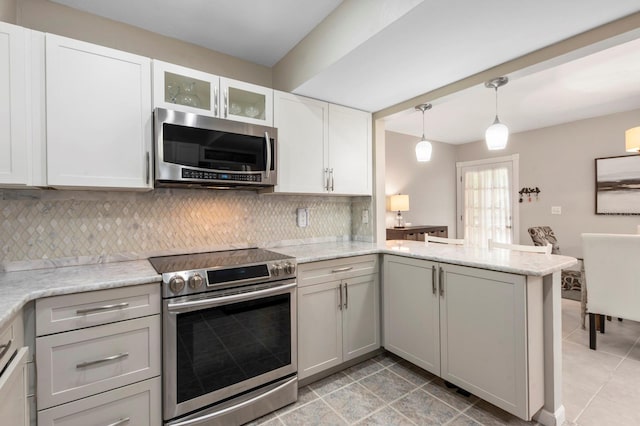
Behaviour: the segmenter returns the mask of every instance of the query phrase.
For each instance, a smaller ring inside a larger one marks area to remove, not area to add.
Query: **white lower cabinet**
[[[0,423],[4,425],[19,426],[26,426],[30,425],[29,410],[27,399],[28,380],[27,373],[27,362],[28,348],[24,347],[17,351],[16,355],[3,372],[0,378],[0,412],[2,416]]]
[[[377,256],[371,255],[344,259],[303,264],[299,266],[298,283],[298,378],[303,379],[380,348],[379,315],[379,286],[377,270]]]
[[[523,419],[529,419],[543,406],[542,280],[528,280],[526,276],[388,255],[384,256],[384,348],[495,405]]]
[[[161,371],[161,331],[159,283],[37,299],[36,304],[36,346],[38,421],[40,425],[161,425],[160,375]]]
[[[159,403],[161,392],[161,378],[156,378],[144,381],[45,410],[38,412],[38,426],[62,426],[145,425],[161,425],[161,407]]]

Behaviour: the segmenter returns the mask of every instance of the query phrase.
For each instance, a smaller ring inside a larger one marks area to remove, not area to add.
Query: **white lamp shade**
[[[502,124],[496,118],[496,122],[489,127],[485,133],[485,138],[487,146],[489,150],[496,150],[503,149],[506,147],[509,135],[509,131],[506,125]]]
[[[626,152],[640,152],[640,127],[637,127],[629,129],[625,132],[625,142]]]
[[[390,196],[390,211],[409,211],[409,196],[406,194],[399,194]]]
[[[432,153],[432,144],[428,141],[423,138],[420,142],[418,142],[415,148],[416,157],[418,162],[426,162],[430,161]]]

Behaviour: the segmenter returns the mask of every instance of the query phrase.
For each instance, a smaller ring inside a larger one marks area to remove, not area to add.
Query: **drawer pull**
[[[334,269],[330,272],[335,273],[348,271],[353,269],[352,265],[347,267],[343,267],[335,269]]]
[[[120,426],[130,422],[130,417],[127,417],[105,426]]]
[[[11,338],[6,344],[0,345],[0,358],[2,358],[9,350],[12,344],[13,340]]]
[[[80,363],[76,365],[76,369],[80,369],[95,365],[101,364],[107,362],[114,361],[120,359],[125,358],[129,356],[129,352],[124,352],[126,353],[122,353],[115,355],[96,360],[88,361]]]
[[[129,306],[129,303],[125,302],[121,303],[109,305],[106,305],[98,307],[88,308],[84,309],[76,310],[76,314],[79,315],[85,315],[91,313],[104,311],[121,309]]]

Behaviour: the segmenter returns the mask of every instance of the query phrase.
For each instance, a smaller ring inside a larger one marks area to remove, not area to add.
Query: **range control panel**
[[[234,181],[257,182],[262,182],[262,174],[233,173],[207,172],[204,171],[182,168],[182,178],[187,179],[217,180]]]

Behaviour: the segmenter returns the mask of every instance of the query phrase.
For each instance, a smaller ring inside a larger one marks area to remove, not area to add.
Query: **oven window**
[[[180,403],[263,374],[287,365],[291,364],[291,294],[279,295],[181,314],[177,315],[177,402]]]

